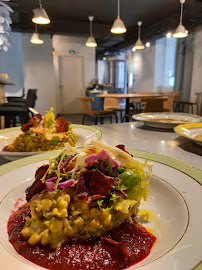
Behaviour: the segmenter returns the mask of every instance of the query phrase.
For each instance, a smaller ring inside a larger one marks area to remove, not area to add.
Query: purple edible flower
[[[49,179],[48,179],[45,181],[46,189],[48,192],[54,192],[55,190],[54,188],[55,184],[56,180],[57,182],[57,177],[55,177],[57,176],[53,177]],[[70,179],[68,180],[67,180],[58,184],[58,188],[62,188],[68,190],[69,188],[75,181],[74,179]]]
[[[69,188],[75,181],[74,179],[70,179],[64,182],[62,182],[58,184],[58,188],[62,188],[68,190]]]
[[[117,175],[117,170],[120,165],[119,162],[115,161],[103,148],[98,154],[94,154],[90,155],[85,158],[85,162],[87,163],[87,167],[89,168],[93,166],[97,160],[101,165],[101,171],[105,173],[105,166],[104,162],[107,160],[109,160],[111,166],[115,176]]]

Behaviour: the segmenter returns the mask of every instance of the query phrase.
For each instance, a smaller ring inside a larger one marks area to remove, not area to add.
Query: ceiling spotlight
[[[140,21],[137,22],[139,28],[138,31],[138,39],[133,48],[137,50],[140,50],[145,48],[145,47],[140,38],[140,32],[142,24],[142,22]]]
[[[182,24],[183,7],[183,5],[185,2],[185,0],[180,0],[181,6],[180,22],[178,26],[173,35],[173,37],[178,38],[183,38],[188,36],[188,32]]]
[[[92,34],[92,22],[94,18],[93,16],[89,16],[88,19],[89,17],[90,25],[90,36],[86,42],[85,45],[88,47],[97,47],[97,44]]]
[[[37,26],[35,23],[35,31],[32,36],[30,40],[31,43],[36,44],[42,44],[45,42],[41,39],[40,39],[37,28]]]
[[[123,21],[120,18],[120,0],[118,0],[118,13],[117,18],[114,22],[111,29],[111,32],[115,34],[122,34],[126,32],[127,30],[125,26]]]
[[[167,38],[171,38],[172,37],[172,33],[170,32],[169,31],[166,35]]]
[[[103,60],[106,60],[106,57],[103,57]]]
[[[148,42],[144,45],[148,48],[150,47],[150,42]]]
[[[50,22],[50,20],[45,10],[42,6],[41,0],[39,0],[39,8],[33,10],[34,16],[32,19],[32,22],[38,24],[49,24]]]

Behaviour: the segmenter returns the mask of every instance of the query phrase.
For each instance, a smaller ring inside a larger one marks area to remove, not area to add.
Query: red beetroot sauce
[[[106,237],[118,242],[125,246],[127,245],[127,256],[122,253],[120,249],[113,245],[105,242],[101,242],[101,239],[92,239],[78,243],[69,242],[60,248],[54,249],[48,246],[36,245],[31,245],[22,238],[21,231],[25,223],[25,217],[30,215],[30,210],[28,204],[26,204],[21,207],[13,214],[11,216],[8,222],[8,230],[9,240],[18,253],[27,259],[43,267],[54,270],[76,270],[80,269],[84,270],[89,269],[115,270],[124,269],[144,259],[149,253],[156,239],[153,235],[146,231],[142,226],[132,223],[124,222],[109,232],[104,235]]]

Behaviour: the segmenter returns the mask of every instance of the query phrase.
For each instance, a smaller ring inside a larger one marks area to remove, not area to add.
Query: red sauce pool
[[[21,237],[21,231],[25,223],[25,217],[31,214],[27,204],[23,206],[15,213],[11,216],[8,222],[8,228],[9,240],[18,253],[27,259],[43,267],[54,270],[81,270],[92,269],[113,270],[124,269],[144,259],[149,253],[156,239],[153,235],[146,231],[142,226],[132,223],[124,222],[117,227],[106,234],[105,237],[117,241],[112,243],[105,241],[101,241],[101,239],[92,239],[76,243],[70,242],[60,248],[54,249],[47,246],[37,245],[31,246]],[[115,244],[116,242],[120,243],[121,249]]]

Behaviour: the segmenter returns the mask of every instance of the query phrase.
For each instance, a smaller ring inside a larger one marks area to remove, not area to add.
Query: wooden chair
[[[162,96],[158,97],[154,97],[156,96],[152,97],[146,98],[141,98],[141,103],[140,103],[142,107],[141,107],[139,112],[163,112],[165,111],[163,107],[164,102],[167,100],[167,97]],[[137,113],[136,111],[134,112],[130,112],[123,117],[127,118],[132,119],[132,116]]]
[[[164,103],[167,99],[167,97],[163,97],[163,96],[161,97],[145,98],[141,98],[141,101],[145,103],[145,108],[144,106],[143,112],[162,112],[166,111],[164,109]]]
[[[191,110],[192,115],[194,112],[194,106],[196,109],[196,114],[200,115],[200,108],[202,96],[202,92],[199,93],[196,93],[196,100],[195,102],[183,101],[175,101],[174,107],[174,111],[177,112],[186,112],[186,108],[189,112]]]
[[[89,97],[81,96],[80,98],[79,96],[81,106],[81,110],[83,115],[82,124],[84,124],[85,118],[87,116],[95,117],[95,125],[97,125],[98,118],[100,118],[100,123],[103,124],[103,118],[108,117],[110,117],[111,118],[111,122],[112,124],[112,116],[115,116],[116,122],[117,123],[118,123],[118,119],[116,114],[115,111],[96,110],[94,112],[92,109],[91,102],[95,101],[93,97]]]
[[[105,98],[104,101],[104,110],[107,111],[115,111],[115,113],[118,112],[120,112],[120,117],[122,123],[122,116],[123,118],[122,112],[126,111],[125,110],[125,108],[121,108],[119,104],[119,100],[116,98]]]
[[[171,112],[173,112],[174,108],[174,102],[177,102],[179,99],[179,92],[173,92],[165,94],[162,95],[168,98],[165,102],[164,100],[164,106],[163,104],[164,111]]]

